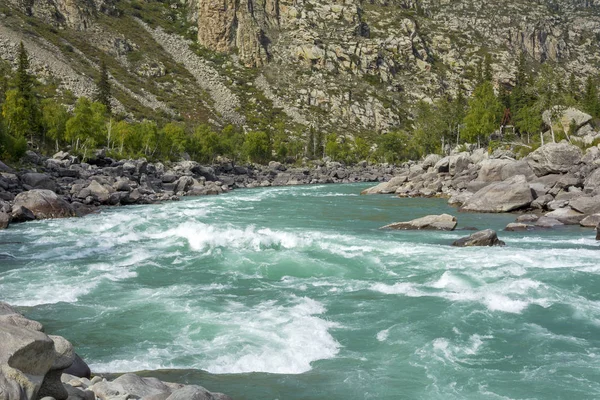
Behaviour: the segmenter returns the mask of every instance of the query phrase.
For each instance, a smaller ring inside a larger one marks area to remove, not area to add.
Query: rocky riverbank
[[[232,400],[222,393],[212,393],[200,386],[163,382],[154,378],[143,378],[131,373],[125,374],[111,381],[99,376],[92,377],[86,364],[77,356],[71,343],[63,337],[45,334],[41,323],[26,318],[10,305],[0,302],[0,399],[7,400],[116,400],[131,399],[164,400]]]
[[[272,161],[268,166],[252,165],[236,165],[228,161],[206,167],[190,160],[172,163],[151,163],[144,159],[132,160],[114,160],[99,153],[92,159],[82,162],[76,157],[61,151],[50,158],[45,158],[29,151],[24,159],[26,167],[16,170],[0,162],[0,229],[6,228],[8,224],[36,219],[77,216],[82,216],[104,206],[139,204],[148,204],[177,199],[184,196],[216,195],[238,188],[336,183],[376,182],[389,180],[401,170],[391,165],[369,165],[365,162],[352,166],[345,166],[336,162],[316,162],[300,167],[291,167]]]
[[[490,155],[483,148],[460,152],[455,150],[450,156],[430,155],[420,162],[410,162],[404,165],[399,173],[390,180],[363,191],[363,194],[396,194],[400,197],[447,197],[449,204],[459,207],[459,211],[496,213],[503,212],[527,212],[536,214],[526,220],[519,221],[523,230],[573,224],[600,229],[600,147],[594,146],[583,151],[578,147],[566,142],[546,144],[520,160],[510,151],[497,151]]]

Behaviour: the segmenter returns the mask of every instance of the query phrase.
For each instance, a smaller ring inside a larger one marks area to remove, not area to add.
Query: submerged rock
[[[476,232],[467,237],[462,238],[457,240],[453,242],[452,246],[461,247],[484,246],[503,246],[506,244],[504,242],[498,239],[496,232],[490,229],[485,230]]]
[[[455,229],[457,224],[457,221],[456,217],[446,214],[440,215],[431,215],[405,222],[400,222],[387,225],[380,229],[412,230],[442,230],[451,231]]]

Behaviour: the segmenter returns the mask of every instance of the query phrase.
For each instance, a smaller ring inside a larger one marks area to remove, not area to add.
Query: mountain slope
[[[152,1],[104,0],[5,0],[0,9],[0,58],[14,63],[18,42],[22,40],[29,51],[34,69],[56,85],[64,97],[92,95],[101,60],[105,61],[113,79],[116,110],[140,118],[179,118],[194,124],[206,122],[222,126],[230,123],[248,127],[283,126],[290,132],[304,133],[310,126],[325,132],[364,134],[389,130],[404,123],[411,102],[456,93],[459,87],[473,89],[474,69],[487,53],[491,55],[496,83],[511,84],[518,54],[527,52],[533,69],[543,62],[552,64],[564,75],[574,72],[581,83],[588,76],[597,76],[600,63],[600,0],[512,0],[503,2],[466,0],[325,1],[321,0],[224,0]]]

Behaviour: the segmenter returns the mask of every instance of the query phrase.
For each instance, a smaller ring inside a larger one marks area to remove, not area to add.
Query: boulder
[[[68,374],[81,378],[85,378],[90,379],[91,373],[89,366],[85,362],[78,354],[75,354],[73,362],[70,366],[62,372]]]
[[[49,176],[45,174],[39,173],[28,173],[21,175],[22,182],[32,188],[37,189],[46,189],[55,192],[57,187],[55,181]]]
[[[593,214],[600,213],[600,195],[592,197],[585,197],[581,196],[569,201],[569,206],[573,209],[584,214]]]
[[[580,221],[580,225],[584,227],[589,227],[593,228],[597,226],[600,222],[600,213],[596,214],[590,215]]]
[[[440,215],[430,215],[420,218],[405,222],[400,222],[387,225],[381,228],[382,229],[411,230],[442,230],[451,231],[455,229],[457,224],[457,220],[456,217],[446,214]]]
[[[72,206],[52,191],[43,189],[36,189],[20,193],[16,196],[12,208],[21,206],[30,210],[34,215],[38,219],[71,217],[75,215]]]
[[[595,230],[596,228],[596,240],[599,240],[600,242],[600,223],[596,226]]]
[[[131,373],[127,373],[119,377],[112,382],[100,382],[92,386],[92,389],[99,398],[112,397],[118,395],[129,395],[138,398],[166,393],[171,393],[171,389],[156,378],[143,378]]]
[[[561,208],[553,211],[546,214],[545,217],[554,219],[559,221],[564,224],[569,225],[574,225],[578,224],[585,218],[585,214],[583,214],[570,208],[571,207],[564,207],[566,208]]]
[[[545,216],[542,216],[536,221],[534,225],[537,227],[544,228],[553,228],[557,226],[563,226],[564,224],[556,219],[554,218],[549,217]]]
[[[537,176],[543,176],[555,173],[565,173],[580,162],[582,157],[582,152],[580,148],[570,144],[569,143],[550,143],[540,147],[526,157],[531,168]]]
[[[456,241],[451,245],[458,247],[487,246],[503,246],[506,244],[504,242],[498,239],[496,232],[490,229],[485,230],[476,232],[467,237],[464,237]]]
[[[517,223],[534,222],[538,220],[539,218],[539,216],[534,214],[524,214],[517,217],[516,221]]]
[[[0,230],[5,229],[9,226],[10,221],[10,217],[7,213],[3,212],[0,212]]]
[[[425,158],[422,164],[422,169],[426,170],[431,167],[434,167],[438,161],[440,161],[442,157],[440,155],[436,154],[430,154],[425,157]]]
[[[510,223],[506,226],[504,230],[507,231],[525,231],[529,229],[530,227],[530,225],[516,222],[517,223]]]
[[[549,126],[553,125],[552,116],[553,113],[558,113],[559,120],[565,132],[569,132],[571,125],[575,124],[576,129],[578,129],[592,120],[592,116],[579,110],[575,108],[571,107],[561,110],[559,106],[555,106],[553,110],[547,110],[543,112],[542,117],[545,124]]]
[[[483,188],[471,196],[465,203],[460,210],[462,211],[483,212],[507,212],[524,208],[530,205],[534,199],[530,188],[524,175],[518,175],[501,182],[495,182]]]
[[[231,400],[231,398],[221,393],[212,393],[200,386],[194,385],[188,385],[174,391],[167,399],[168,400]]]
[[[45,333],[7,324],[0,324],[0,376],[4,376],[8,382],[12,381],[17,383],[21,392],[29,399],[36,399],[45,376],[54,362],[55,354],[53,341]],[[13,390],[12,386],[6,389],[0,385],[0,393]],[[25,397],[18,396],[13,399],[21,399]]]
[[[393,177],[390,181],[381,183],[373,187],[366,189],[361,192],[361,195],[384,194],[388,194],[393,193],[403,184],[408,180],[408,175],[401,175],[399,176]]]
[[[496,159],[489,159],[481,162],[481,168],[478,173],[477,181],[482,182],[489,183],[498,181],[502,181],[507,178],[503,178],[502,170],[507,166],[513,162],[508,160]]]
[[[599,188],[600,188],[600,168],[596,168],[590,175],[588,175],[584,182],[584,186],[586,189],[593,190]]]

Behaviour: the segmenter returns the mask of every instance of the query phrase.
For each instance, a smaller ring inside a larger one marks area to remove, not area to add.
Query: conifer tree
[[[493,76],[492,61],[491,56],[489,53],[485,55],[484,61],[483,78],[485,82],[490,82],[493,80]]]
[[[500,120],[502,116],[502,107],[494,92],[491,82],[486,82],[477,87],[472,97],[469,102],[469,111],[465,118],[465,139],[476,142],[481,146],[481,142],[486,140],[489,135],[499,128]]]
[[[594,117],[600,117],[600,101],[596,81],[592,77],[588,77],[586,83],[584,95],[583,94],[582,104],[585,111]]]
[[[96,96],[95,100],[105,106],[108,113],[112,113],[111,102],[110,103],[111,95],[111,85],[109,79],[106,63],[103,61],[101,61],[100,76],[97,82],[97,89]]]

